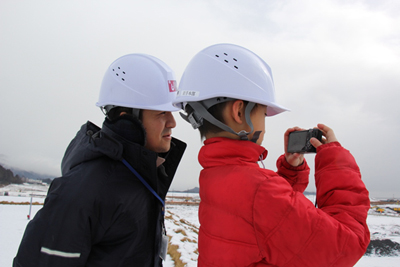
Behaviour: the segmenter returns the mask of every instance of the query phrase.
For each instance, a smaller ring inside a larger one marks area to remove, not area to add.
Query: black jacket
[[[43,207],[27,226],[17,254],[14,260],[13,266],[154,266],[163,266],[159,256],[162,226],[164,219],[161,213],[162,204],[120,160],[126,159],[159,195],[164,200],[176,170],[187,144],[176,139],[172,140],[171,148],[167,155],[163,155],[167,160],[159,167],[155,167],[158,154],[144,148],[145,136],[142,126],[137,120],[123,118],[113,123],[106,119],[101,130],[89,121],[82,127],[67,149],[62,162],[62,177],[53,180]]]

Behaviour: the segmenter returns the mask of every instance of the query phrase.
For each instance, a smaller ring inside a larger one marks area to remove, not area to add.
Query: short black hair
[[[124,112],[128,115],[134,116],[132,115],[133,108],[123,107],[114,107],[116,108],[112,108],[107,114],[107,118],[108,116],[109,120],[113,121],[119,117],[122,112]],[[139,118],[138,118],[141,122],[142,118],[142,110],[140,110],[139,113]]]

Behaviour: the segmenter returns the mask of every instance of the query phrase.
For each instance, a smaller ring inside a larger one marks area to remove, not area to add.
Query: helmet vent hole
[[[224,61],[224,62],[229,64],[229,60],[228,59],[230,58],[222,58],[220,59]],[[215,54],[216,59],[217,58],[218,58],[222,57],[218,54]],[[232,64],[235,69],[239,69],[239,67],[235,65]],[[235,58],[232,58],[233,61],[237,62],[239,61]],[[225,53],[222,54],[227,57],[228,55],[229,54],[225,52]]]
[[[126,73],[125,71],[120,68],[122,67],[115,67],[117,68],[112,68],[112,70],[115,74],[117,77],[121,77],[121,80],[124,81],[125,81],[125,78],[122,77],[127,74]]]

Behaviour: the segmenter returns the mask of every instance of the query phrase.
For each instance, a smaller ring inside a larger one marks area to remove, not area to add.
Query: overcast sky
[[[105,69],[117,58],[128,53],[146,53],[158,57],[174,69],[178,82],[187,64],[194,55],[205,47],[218,43],[233,43],[248,48],[263,58],[272,68],[278,102],[292,111],[265,119],[267,130],[263,144],[270,152],[264,164],[275,171],[275,161],[283,151],[283,135],[286,129],[295,125],[305,128],[310,128],[321,122],[333,128],[339,140],[355,157],[360,167],[364,182],[373,197],[400,197],[400,175],[397,167],[400,147],[400,1],[303,0],[255,0],[251,1],[223,0],[214,1],[152,0],[89,1],[81,0],[55,1],[1,0],[0,5],[0,119],[0,164],[55,176],[60,176],[60,162],[67,146],[82,124],[89,120],[98,125],[102,125],[103,115],[95,105]],[[177,124],[174,135],[188,143],[188,147],[171,188],[181,190],[198,186],[198,174],[201,168],[197,160],[197,153],[202,144],[198,132],[194,130],[175,113]],[[313,172],[307,191],[315,191]],[[309,165],[314,168],[314,155],[306,155]]]

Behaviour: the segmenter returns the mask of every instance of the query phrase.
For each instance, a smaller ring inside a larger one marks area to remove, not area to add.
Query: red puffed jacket
[[[212,138],[205,141],[199,153],[199,161],[203,168],[200,175],[200,192],[201,202],[199,210],[200,227],[198,247],[199,251],[198,266],[316,266],[320,267],[331,266],[353,266],[365,252],[370,240],[370,236],[366,221],[368,210],[370,206],[368,191],[362,181],[359,169],[352,155],[337,142],[321,145],[317,150],[315,161],[315,174],[318,208],[302,194],[308,184],[309,168],[305,161],[300,167],[293,167],[287,163],[283,154],[277,161],[277,172],[260,168],[257,162],[260,158],[265,159],[267,152],[263,147],[249,141],[234,140],[225,138]]]

